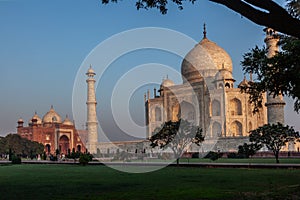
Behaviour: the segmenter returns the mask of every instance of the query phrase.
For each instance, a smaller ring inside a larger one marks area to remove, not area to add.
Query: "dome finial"
[[[206,28],[206,24],[204,22],[203,29],[203,38],[206,38],[206,33],[207,35]]]

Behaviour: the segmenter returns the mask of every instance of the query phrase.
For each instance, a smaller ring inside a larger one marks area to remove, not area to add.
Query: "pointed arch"
[[[211,106],[212,116],[220,116],[221,112],[221,105],[219,101],[215,99],[212,101],[212,102]]]
[[[231,115],[242,115],[242,105],[240,100],[236,98],[235,98],[231,100],[230,103]]]
[[[62,135],[59,139],[59,149],[61,153],[68,154],[68,150],[70,149],[70,140],[66,135]]]
[[[222,133],[222,129],[220,123],[216,122],[214,122],[212,128],[212,135],[215,136],[221,137]]]
[[[161,108],[157,106],[155,108],[155,121],[162,121],[162,117],[160,116],[162,116],[161,112]]]
[[[180,104],[180,110],[181,118],[191,121],[194,121],[195,119],[195,111],[194,107],[191,103],[184,101],[181,103]]]
[[[230,135],[234,137],[237,136],[243,136],[242,132],[243,128],[242,130],[242,124],[238,121],[234,121],[233,123],[232,121],[231,127],[231,131],[232,135]]]
[[[81,145],[79,143],[77,146],[77,151],[80,152],[81,152]]]
[[[51,149],[51,145],[49,144],[47,144],[46,143],[45,148],[46,153],[50,153]]]

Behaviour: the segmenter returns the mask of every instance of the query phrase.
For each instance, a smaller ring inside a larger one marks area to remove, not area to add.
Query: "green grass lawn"
[[[300,170],[272,169],[244,169],[200,168],[168,167],[154,172],[140,174],[133,174],[120,172],[104,166],[53,165],[42,164],[28,165],[6,165],[0,166],[0,199],[123,199],[212,199],[300,199]]]

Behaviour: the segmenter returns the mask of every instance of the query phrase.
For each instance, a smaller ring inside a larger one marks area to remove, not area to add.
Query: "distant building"
[[[70,151],[72,152],[73,150],[81,152],[85,152],[86,148],[83,141],[82,141],[78,131],[75,127],[74,123],[66,116],[63,122],[60,116],[51,105],[51,109],[44,115],[42,119],[36,114],[29,120],[28,126],[24,126],[24,122],[23,119],[19,119],[17,123],[18,123],[17,132],[21,137],[44,144],[45,148],[45,152],[49,154],[55,154],[57,148],[61,153],[66,154]],[[86,132],[81,131],[81,135],[85,138]]]

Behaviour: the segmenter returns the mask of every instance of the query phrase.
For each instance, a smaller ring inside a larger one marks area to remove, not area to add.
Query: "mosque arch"
[[[220,123],[216,122],[214,122],[212,128],[212,135],[215,136],[221,137],[222,133],[222,129]]]
[[[242,115],[242,105],[240,100],[236,98],[235,98],[230,101],[231,115]]]
[[[81,145],[77,145],[77,151],[80,152],[81,152]]]
[[[189,121],[194,121],[195,119],[195,111],[194,107],[191,103],[184,101],[181,103],[180,104],[180,110],[181,118]]]
[[[51,145],[50,144],[46,144],[45,147],[47,153],[50,153],[51,149]]]
[[[62,135],[59,139],[59,149],[61,153],[67,154],[69,149],[70,149],[70,142],[69,138],[65,135]]]
[[[212,116],[220,116],[221,112],[221,105],[219,101],[214,99],[212,102],[211,107],[212,112]]]
[[[233,123],[232,121],[231,127],[231,131],[232,135],[230,135],[234,137],[237,136],[242,136],[242,124],[238,121],[234,121]]]

